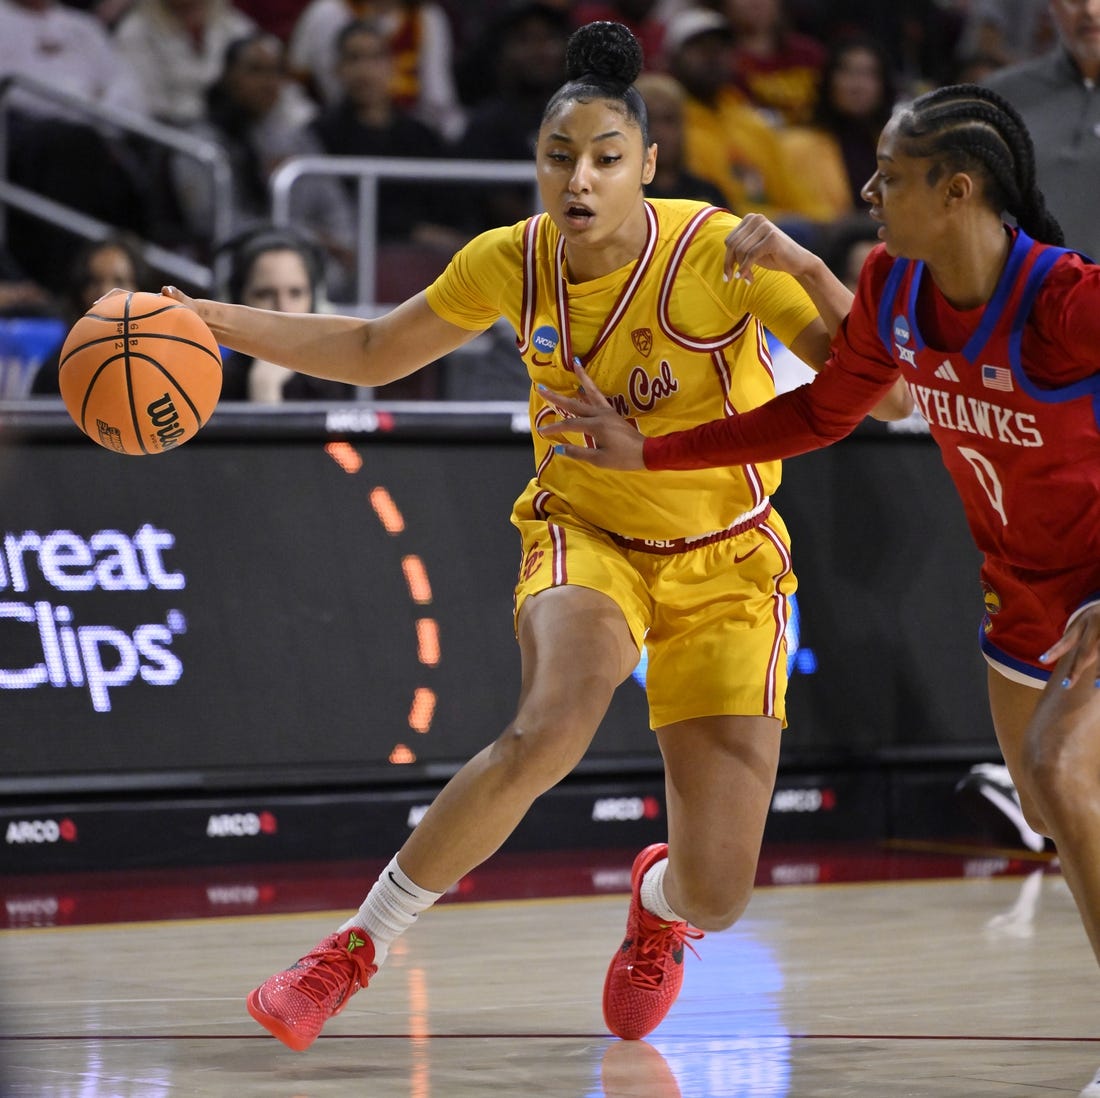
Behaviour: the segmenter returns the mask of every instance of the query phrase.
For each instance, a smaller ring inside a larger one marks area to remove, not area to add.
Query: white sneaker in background
[[[1098,1070],[1091,1081],[1080,1093],[1078,1098],[1100,1098],[1100,1070]]]
[[[969,799],[971,803],[990,807],[1008,822],[1017,834],[1024,847],[1035,853],[1042,852],[1046,845],[1046,839],[1030,827],[1023,814],[1018,793],[1006,766],[992,763],[981,763],[974,766],[955,786],[956,793]]]

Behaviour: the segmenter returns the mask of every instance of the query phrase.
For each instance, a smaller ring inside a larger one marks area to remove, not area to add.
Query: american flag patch
[[[1006,367],[982,364],[982,384],[987,388],[1004,391],[1013,391],[1014,387],[1011,370]]]

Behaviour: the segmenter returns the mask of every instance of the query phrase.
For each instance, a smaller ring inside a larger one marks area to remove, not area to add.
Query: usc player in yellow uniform
[[[748,904],[776,773],[785,706],[787,598],[795,588],[787,532],[769,500],[781,477],[779,462],[624,477],[564,459],[534,429],[558,413],[538,388],[562,389],[578,361],[612,400],[639,413],[646,432],[667,432],[757,406],[774,394],[765,326],[809,364],[820,365],[852,297],[815,256],[796,274],[761,271],[754,279],[723,281],[723,240],[738,222],[732,214],[691,202],[645,200],[658,152],[648,139],[644,102],[632,85],[643,63],[636,39],[618,23],[592,23],[575,32],[568,48],[566,84],[549,100],[539,135],[536,167],[544,213],[473,239],[429,289],[377,319],[279,314],[166,293],[196,309],[223,345],[318,376],[371,387],[408,375],[506,317],[530,374],[535,475],[516,501],[512,519],[524,540],[515,600],[515,627],[522,654],[522,679],[515,716],[508,726],[450,780],[351,918],[290,968],[271,977],[247,997],[252,1016],[292,1049],[303,1050],[378,968],[392,942],[448,888],[499,848],[537,797],[567,775],[584,755],[617,687],[634,669],[646,644],[648,705],[666,770],[668,841],[642,850],[634,864],[627,932],[608,969],[603,1001],[606,1025],[621,1038],[640,1038],[660,1023],[681,989],[685,942],[733,924]],[[880,415],[907,414],[907,399],[886,399]]]

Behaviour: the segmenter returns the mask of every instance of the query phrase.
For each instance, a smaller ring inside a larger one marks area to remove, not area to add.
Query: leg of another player
[[[1022,790],[1037,808],[1047,832],[1054,841],[1065,878],[1073,894],[1096,958],[1100,961],[1100,691],[1090,676],[1083,676],[1072,688],[1061,685],[1072,657],[1067,655],[1053,672],[1028,723],[1022,740],[1021,769],[1015,777]]]
[[[663,884],[668,905],[684,919],[703,930],[719,930],[731,926],[745,910],[752,893],[763,833],[778,767],[781,722],[771,717],[723,716],[685,721],[659,729],[658,737],[665,763],[669,842],[669,861]]]
[[[1040,700],[1043,690],[1010,680],[992,667],[987,667],[987,680],[991,714],[998,743],[1020,800],[1021,808],[1027,823],[1041,835],[1050,835],[1032,791],[1032,784],[1026,773],[1028,768],[1025,759],[1025,745],[1027,730]]]
[[[522,685],[516,716],[502,734],[464,766],[441,792],[396,857],[405,873],[424,889],[443,891],[491,855],[508,837],[536,798],[566,776],[583,757],[616,689],[638,663],[638,652],[620,609],[609,597],[590,589],[564,585],[528,598],[521,609],[518,626],[522,663]]]

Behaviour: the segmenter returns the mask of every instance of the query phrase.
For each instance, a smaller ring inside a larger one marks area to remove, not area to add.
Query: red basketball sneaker
[[[275,975],[249,994],[246,1007],[254,1019],[294,1051],[304,1051],[313,1043],[327,1020],[342,1010],[353,993],[366,986],[376,972],[374,944],[366,932],[354,927],[342,933],[330,935],[288,969]]]
[[[610,964],[604,984],[603,1007],[605,1022],[612,1033],[624,1039],[635,1040],[643,1037],[659,1025],[678,996],[683,980],[684,947],[687,939],[699,940],[704,934],[682,921],[667,923],[645,910],[640,903],[640,884],[649,868],[667,856],[667,844],[661,843],[644,848],[635,859],[632,870],[632,897],[628,913],[626,936]]]

